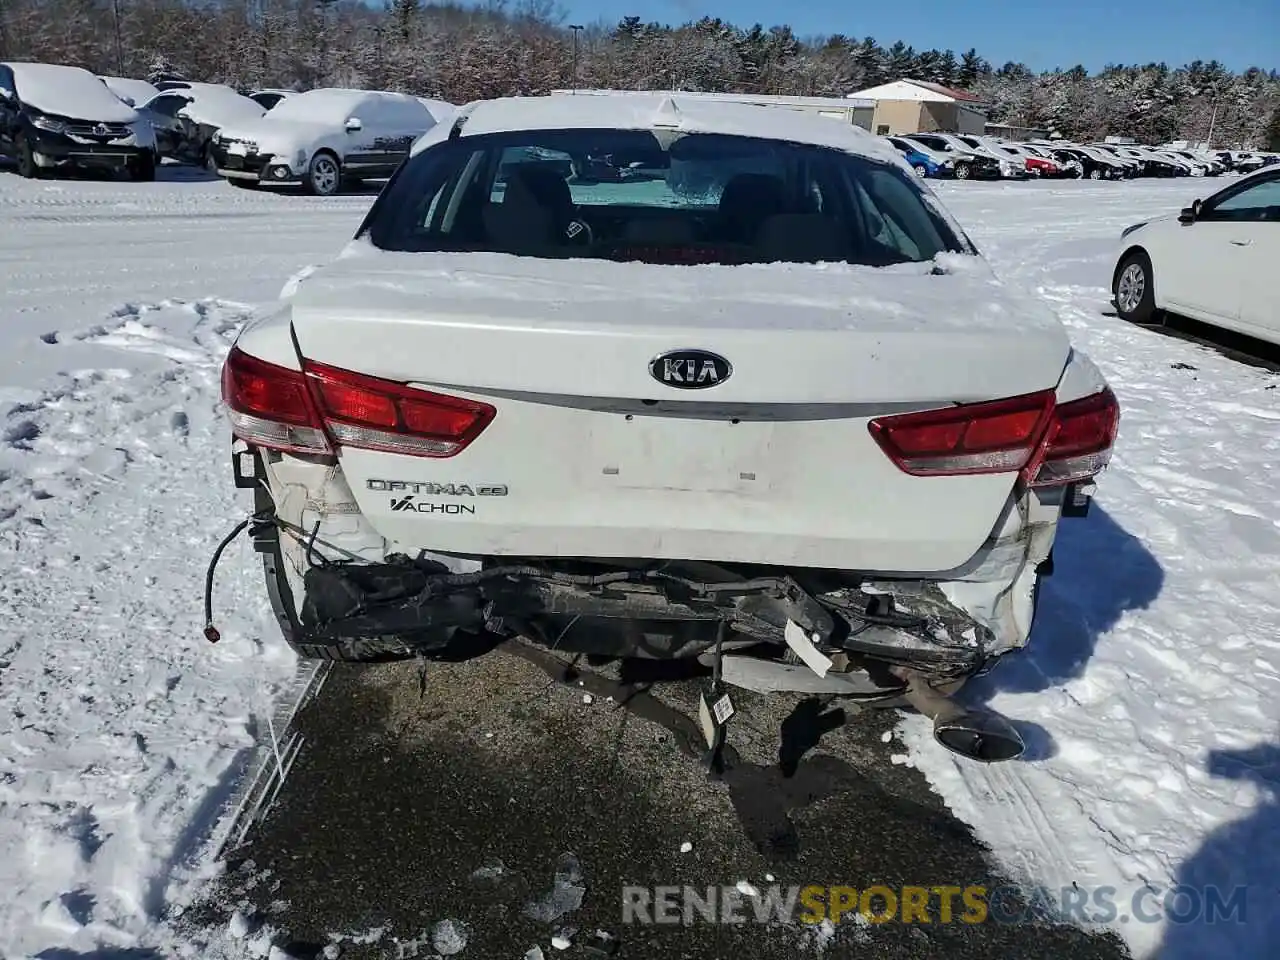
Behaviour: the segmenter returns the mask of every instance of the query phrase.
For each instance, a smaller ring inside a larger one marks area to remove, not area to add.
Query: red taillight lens
[[[868,424],[874,439],[902,471],[917,476],[940,476],[1021,471],[1031,487],[1050,487],[1095,477],[1109,462],[1118,426],[1119,408],[1113,392],[1107,387],[1099,393],[1056,407],[1053,390],[1010,399],[879,418]]]
[[[460,452],[488,426],[497,411],[490,405],[430,392],[324,365],[305,363],[303,373],[269,363],[232,348],[223,367],[222,390],[234,434],[252,445],[292,452],[317,454],[334,453],[334,445],[429,457],[450,457]]]
[[[288,451],[314,454],[332,452],[310,401],[302,374],[248,355],[233,346],[222,369],[222,393],[234,434],[247,442],[259,446]]]
[[[1111,389],[1106,388],[1101,392],[1057,407],[1045,438],[1044,445],[1031,485],[1037,487],[1060,485],[1089,478],[1099,473],[1109,462],[1118,427],[1119,415],[1118,403]]]
[[[479,435],[495,417],[496,409],[491,405],[435,393],[321,364],[306,363],[304,369],[326,427],[338,445],[416,456],[449,457],[461,451]]]
[[[1020,470],[1028,463],[1036,449],[1053,408],[1054,395],[1051,390],[1003,400],[877,418],[869,424],[870,432],[880,446],[899,468],[908,474],[926,476],[1000,473]]]

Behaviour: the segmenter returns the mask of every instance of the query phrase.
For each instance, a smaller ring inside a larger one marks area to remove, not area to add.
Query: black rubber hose
[[[238,523],[232,530],[218,545],[212,557],[206,572],[204,603],[204,611],[206,623],[204,633],[207,640],[211,643],[217,643],[220,638],[220,633],[214,626],[212,620],[212,596],[215,571],[221,556],[229,544],[247,528],[253,517],[249,517]]]

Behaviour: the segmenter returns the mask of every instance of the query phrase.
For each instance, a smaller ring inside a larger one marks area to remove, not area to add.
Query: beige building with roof
[[[879,135],[898,135],[927,132],[946,132],[982,136],[987,124],[987,104],[980,98],[968,92],[925,81],[905,79],[849,94],[850,99],[875,101],[870,130]]]

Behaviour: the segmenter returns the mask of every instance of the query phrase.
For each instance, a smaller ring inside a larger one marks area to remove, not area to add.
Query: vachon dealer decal
[[[392,481],[379,479],[369,479],[366,484],[369,490],[392,494],[391,512],[411,511],[421,513],[452,515],[475,515],[476,507],[465,502],[434,502],[419,500],[419,496],[474,497],[506,496],[509,488],[504,484],[476,484]],[[402,494],[398,498],[393,494]]]

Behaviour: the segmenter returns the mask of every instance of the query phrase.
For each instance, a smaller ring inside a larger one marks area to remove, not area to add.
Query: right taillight
[[[878,444],[901,470],[915,476],[947,476],[1015,472],[1027,465],[1036,451],[1052,411],[1053,391],[1042,392],[1012,398],[876,418],[869,423],[870,432]]]
[[[234,434],[252,445],[297,453],[330,454],[343,446],[423,457],[444,458],[458,454],[486,428],[497,412],[491,405],[441,394],[321,364],[304,363],[304,373],[285,368],[251,356],[233,346],[223,367],[223,395]]]
[[[1100,392],[1056,407],[1050,422],[1030,485],[1034,487],[1055,486],[1087,479],[1101,472],[1109,462],[1118,427],[1119,409],[1117,399],[1108,387]]]
[[[1119,419],[1118,403],[1110,388],[1082,399],[1058,405],[1052,390],[999,400],[875,418],[868,426],[876,442],[903,472],[916,476],[950,476],[1018,472],[1031,487],[1049,487],[1086,479],[1100,472],[1109,461]]]

